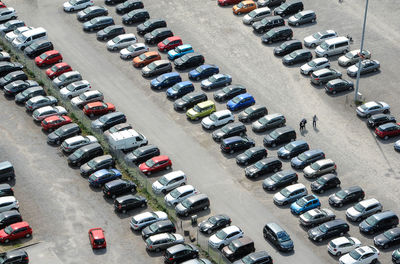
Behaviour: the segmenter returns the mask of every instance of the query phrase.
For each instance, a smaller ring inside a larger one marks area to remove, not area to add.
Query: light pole
[[[361,42],[360,49],[360,58],[362,55],[364,43],[364,40],[366,23],[368,7],[369,0],[366,0],[366,5],[365,9],[363,25]],[[358,69],[357,73],[356,86],[354,98],[355,103],[359,102],[358,101],[359,82],[360,77],[361,65],[361,57],[358,63]]]

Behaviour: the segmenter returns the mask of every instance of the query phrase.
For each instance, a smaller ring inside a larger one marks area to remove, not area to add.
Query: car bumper
[[[357,109],[356,112],[358,116],[362,117],[366,117],[368,115],[366,113],[362,112]]]

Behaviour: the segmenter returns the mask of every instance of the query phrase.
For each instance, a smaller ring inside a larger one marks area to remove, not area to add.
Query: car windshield
[[[145,162],[145,164],[149,167],[151,167],[155,165],[155,162],[151,159]]]
[[[213,225],[215,225],[217,221],[217,218],[215,217],[210,217],[208,220],[208,222],[212,224]]]
[[[98,19],[96,18],[94,18],[90,20],[91,25],[92,24],[96,24],[98,21]]]
[[[4,231],[6,234],[10,234],[14,231],[13,230],[11,226],[9,226],[5,228]]]
[[[316,34],[315,32],[312,36],[313,38],[318,39],[322,36],[321,35],[318,31]]]
[[[189,102],[190,101],[190,97],[186,95],[182,97],[182,100],[185,102]]]
[[[157,30],[152,31],[150,34],[153,36],[157,36],[155,35],[159,34],[159,31]]]
[[[244,4],[242,3],[240,3],[236,6],[239,8],[245,7],[244,6]]]
[[[210,116],[210,120],[215,121],[217,121],[218,120],[217,115],[213,114],[211,115]]]
[[[217,79],[213,76],[212,75],[209,79],[209,81],[213,83],[217,81]]]
[[[87,8],[82,11],[86,14],[87,14],[91,12],[92,10],[92,8]]]
[[[256,163],[255,166],[257,169],[262,169],[264,165],[263,164],[263,163],[259,161],[259,162]]]
[[[98,119],[98,120],[103,123],[105,123],[108,119],[106,115],[102,116]]]
[[[36,49],[39,45],[39,43],[35,42],[29,46],[33,49]]]
[[[147,58],[146,54],[143,54],[139,56],[139,59],[143,60]]]
[[[106,27],[104,30],[105,33],[108,33],[114,28],[110,27]]]
[[[256,16],[257,12],[253,11],[248,14],[251,18],[252,18]]]
[[[253,151],[249,149],[250,150],[246,150],[244,153],[244,155],[248,156],[246,157],[251,157],[253,152]]]
[[[152,63],[147,66],[150,70],[154,70],[156,68],[156,64]]]
[[[158,227],[158,224],[156,223],[153,224],[149,226],[150,231],[154,232],[157,231]]]
[[[174,85],[171,89],[175,91],[179,91],[179,90],[181,86],[177,84],[178,85]]]
[[[188,208],[192,205],[191,204],[189,200],[187,199],[185,200],[181,203],[183,207]]]
[[[285,149],[289,151],[293,150],[295,146],[294,144],[290,143],[286,145],[285,144],[284,149]]]
[[[326,183],[326,180],[322,177],[318,178],[318,180],[316,182],[322,185]]]
[[[299,155],[298,158],[301,162],[302,161],[307,160],[308,156],[305,154],[303,153]]]
[[[17,36],[17,41],[20,42],[25,42],[26,38],[23,34],[21,35],[18,37]]]
[[[91,168],[95,168],[95,167],[97,164],[97,162],[93,160],[90,161],[86,164]]]
[[[230,243],[228,247],[231,251],[235,252],[237,248],[234,243]]]
[[[48,56],[46,55],[48,54],[44,53],[39,56],[41,59],[44,59]]]
[[[54,134],[58,136],[61,136],[62,134],[62,130],[61,130],[58,129],[54,131]]]
[[[6,22],[5,24],[5,28],[6,26],[7,28],[11,26],[11,22]]]
[[[166,45],[170,42],[168,38],[166,39],[162,42],[162,43]]]
[[[168,184],[168,181],[165,177],[161,177],[158,181],[160,184],[164,186]]]
[[[253,112],[253,109],[252,108],[248,108],[246,109],[245,109],[244,113],[249,114]]]
[[[227,235],[224,231],[225,230],[221,230],[216,233],[216,237],[222,240],[224,240],[225,239]]]
[[[72,84],[70,84],[65,88],[69,91],[74,91],[75,90],[75,86]]]
[[[3,78],[7,81],[10,81],[12,79],[12,75],[7,75]]]
[[[84,152],[83,150],[79,149],[77,150],[72,154],[76,157],[80,157]]]
[[[201,112],[202,110],[202,108],[201,108],[197,105],[192,109],[197,112]]]
[[[147,26],[151,25],[151,21],[149,20],[143,23],[145,24],[142,24],[146,27],[149,27]]]
[[[117,43],[122,39],[118,36],[114,38],[111,40],[115,43]]]
[[[239,97],[234,97],[236,98],[232,99],[232,102],[235,103],[235,104],[240,102],[241,100],[241,98]]]
[[[105,240],[103,239],[95,239],[94,242],[95,244],[100,245],[104,244]]]
[[[285,9],[289,6],[288,5],[287,3],[283,3],[280,7],[281,9]]]
[[[298,19],[302,18],[302,14],[300,13],[298,13],[293,16],[297,19]]]
[[[254,260],[250,257],[252,256],[248,255],[241,259],[241,261],[245,264],[253,264],[254,262]]]
[[[68,2],[72,5],[74,5],[79,1],[77,0],[71,0]]]
[[[317,65],[316,62],[312,61],[308,62],[307,65],[311,67],[315,67]]]
[[[359,212],[363,212],[364,211],[364,207],[359,203],[357,203],[354,207],[355,210]]]
[[[318,229],[322,232],[325,233],[326,233],[328,229],[326,225],[324,224],[322,225],[320,225]]]
[[[265,117],[261,118],[257,121],[261,124],[264,125],[268,123],[268,119]]]
[[[335,194],[335,195],[341,199],[344,199],[342,198],[346,197],[346,192],[342,190],[338,192]]]
[[[288,197],[291,193],[287,188],[285,188],[280,191],[280,192],[284,197]]]
[[[292,58],[295,58],[298,54],[295,50],[294,52],[292,52],[288,55]]]
[[[325,42],[323,42],[320,46],[323,50],[327,50],[329,47],[329,45]]]
[[[290,239],[289,235],[285,232],[282,232],[282,231],[277,234],[278,239],[280,242],[284,242],[290,240]]]
[[[199,73],[200,73],[204,70],[203,67],[200,66],[196,68],[195,71]],[[179,53],[179,52],[176,48],[175,51]]]
[[[278,132],[274,131],[269,134],[269,135],[272,139],[276,139],[279,135]]]
[[[176,189],[175,189],[170,193],[171,197],[175,198],[179,197],[181,193]]]
[[[67,77],[67,76],[63,74],[64,75],[61,75],[57,78],[61,81],[64,81]]]
[[[374,226],[378,221],[374,216],[371,216],[366,219],[366,223],[370,225],[370,226]]]
[[[300,199],[295,203],[301,207],[305,205],[306,203],[305,199]]]
[[[364,104],[359,107],[363,109],[363,110],[367,110],[369,108]]]
[[[156,78],[156,79],[158,82],[162,82],[166,77],[165,75],[161,75]]]
[[[228,87],[226,87],[221,90],[225,93],[228,93],[232,90]]]
[[[313,163],[313,165],[312,163],[310,167],[315,170],[319,170],[321,166],[317,163]]]
[[[396,237],[397,237],[396,233],[390,230],[389,230],[385,232],[384,233],[383,235],[390,240],[392,240]]]
[[[54,71],[52,72],[57,71],[58,68],[57,65],[53,65],[51,68],[51,71]]]
[[[273,175],[269,178],[275,182],[279,182],[281,180],[281,176],[279,174],[275,174]]]
[[[307,212],[302,215],[305,219],[309,220],[313,218],[312,217],[310,213],[308,212]]]
[[[349,254],[353,259],[358,260],[361,256],[356,250],[352,250]]]
[[[128,46],[127,49],[128,51],[133,52],[135,51],[135,48],[131,45],[132,46]]]

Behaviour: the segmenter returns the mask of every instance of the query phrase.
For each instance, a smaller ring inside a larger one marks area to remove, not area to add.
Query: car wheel
[[[210,228],[208,231],[207,229],[207,234],[211,234],[212,232],[212,230]]]
[[[282,205],[285,206],[289,203],[286,201],[285,202],[284,201]]]
[[[273,172],[275,172],[275,174],[278,170],[278,168],[274,168]]]
[[[244,164],[245,165],[247,166],[248,164],[247,160]]]
[[[342,207],[343,205],[343,203],[339,203],[338,206],[338,207]]]
[[[324,193],[324,190],[323,189],[319,191],[320,194]]]
[[[314,44],[313,42],[310,46],[311,48],[315,48],[316,46],[315,42]]]
[[[141,205],[142,208],[146,206],[146,202],[143,202]]]
[[[74,12],[75,11],[73,7],[72,9],[71,7],[70,12]]]
[[[170,166],[168,166],[164,169],[169,170],[170,168]]]
[[[318,242],[322,242],[322,238],[320,238],[319,237]]]
[[[314,23],[315,21],[315,19],[313,19],[312,18],[311,23]]]
[[[187,107],[184,107],[182,108],[184,112],[185,111],[187,110]]]
[[[8,239],[4,240],[4,243],[9,243],[9,241],[11,240]]]
[[[339,188],[340,186],[340,184],[338,184],[337,183],[336,188]]]
[[[50,133],[54,130],[50,128],[51,129],[48,129],[49,134]]]
[[[211,130],[215,129],[215,126],[213,125],[211,126],[210,127]]]
[[[184,215],[186,217],[189,215],[188,212],[185,212]]]
[[[146,173],[147,176],[151,175],[151,172],[150,171]]]
[[[208,209],[208,206],[205,206],[203,209],[204,211]]]
[[[167,192],[165,189],[161,191],[163,192],[162,193],[165,195]]]
[[[328,55],[326,54],[322,57],[328,58]]]
[[[196,77],[195,80],[198,81],[200,80],[200,77]]]
[[[139,64],[139,66],[140,68],[144,67],[144,64]]]
[[[340,251],[336,253],[336,256],[340,257],[341,256],[341,252]]]
[[[175,95],[174,97],[173,95],[173,99],[177,99],[179,97]]]
[[[56,143],[58,145],[61,143],[60,140],[57,140]]]
[[[371,261],[371,264],[373,264],[377,263],[377,259],[375,259]]]
[[[367,114],[366,117],[369,118],[371,117],[371,114]]]
[[[268,40],[268,43],[271,44],[272,42],[272,40]]]
[[[157,252],[160,252],[160,248],[156,248],[155,251],[155,252],[159,253]]]
[[[390,111],[386,109],[386,110],[383,111],[384,114],[386,114]]]
[[[333,93],[331,94],[334,94],[335,96],[336,92],[335,90],[331,92]]]
[[[127,59],[132,59],[132,57],[133,56],[129,55],[128,54]]]
[[[25,238],[28,238],[32,235],[28,233],[28,234],[25,235]]]
[[[299,25],[298,21],[295,25],[295,26],[299,26]]]
[[[95,30],[92,28],[90,28],[89,31],[92,32]]]
[[[237,15],[241,15],[241,12],[238,12]]]

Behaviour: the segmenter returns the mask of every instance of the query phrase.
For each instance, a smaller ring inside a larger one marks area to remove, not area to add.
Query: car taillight
[[[328,89],[331,91],[334,89],[331,87]]]
[[[28,261],[29,259],[29,257],[27,256],[23,259]]]
[[[10,188],[11,191],[14,191],[13,188]]]
[[[338,250],[336,248],[332,250],[335,252]]]
[[[337,167],[335,164],[334,168],[336,169]]]
[[[123,207],[120,205],[118,205],[118,208],[121,209]]]
[[[149,246],[150,250],[152,247],[153,246]]]
[[[110,192],[107,192],[108,195],[110,195]]]
[[[134,223],[134,227],[137,228],[139,226],[135,224]]]
[[[319,80],[319,78],[315,78],[315,80]]]
[[[167,259],[171,261],[174,259],[172,258]]]
[[[225,150],[228,150],[230,148],[228,147],[224,147]]]

